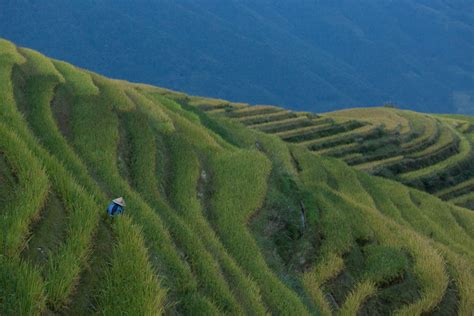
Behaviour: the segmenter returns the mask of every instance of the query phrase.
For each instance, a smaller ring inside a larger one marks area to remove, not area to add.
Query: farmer
[[[123,198],[121,197],[114,199],[110,204],[107,209],[107,213],[112,220],[113,222],[113,218],[117,215],[121,214],[123,211],[125,206],[125,202]]]

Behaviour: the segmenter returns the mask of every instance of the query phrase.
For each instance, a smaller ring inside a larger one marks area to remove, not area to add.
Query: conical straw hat
[[[125,202],[123,198],[121,197],[117,198],[113,200],[114,203],[119,205],[121,206],[125,206]]]

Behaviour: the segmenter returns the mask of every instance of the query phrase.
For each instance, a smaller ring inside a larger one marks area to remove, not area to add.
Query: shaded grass
[[[378,284],[387,284],[396,279],[401,278],[408,268],[409,262],[403,252],[397,249],[386,246],[368,245],[363,250],[365,254],[366,258],[364,274],[365,274],[365,278],[369,278]]]
[[[19,260],[19,253],[23,247],[30,224],[43,204],[48,188],[48,180],[42,167],[13,132],[0,123],[0,151],[4,152],[18,178],[17,196],[5,206],[7,211],[2,213],[0,219],[1,230],[0,241],[1,252],[0,257],[0,310],[2,314],[39,314],[45,305],[44,284],[37,270]]]
[[[71,92],[77,95],[96,95],[100,92],[93,82],[90,74],[84,71],[80,71],[70,64],[60,61],[53,61],[55,67],[61,74],[67,83],[67,85]]]
[[[207,186],[211,176],[208,171],[204,171],[207,179],[203,180],[198,158],[192,148],[185,139],[176,135],[168,140],[169,152],[172,158],[172,168],[174,172],[174,176],[170,182],[170,200],[180,215],[182,219],[188,223],[204,242],[208,250],[216,259],[219,263],[224,277],[228,283],[233,285],[231,289],[238,301],[241,302],[242,307],[247,313],[254,314],[265,314],[265,309],[261,301],[259,290],[257,286],[236,263],[232,257],[228,254],[204,216],[202,207],[207,207],[207,187],[198,187],[199,180],[205,182],[204,186]]]
[[[37,315],[45,308],[44,284],[37,270],[15,258],[22,245],[25,234],[31,219],[28,213],[37,211],[40,206],[48,188],[48,181],[41,166],[9,126],[3,124],[10,121],[12,112],[9,106],[13,101],[12,84],[10,80],[12,64],[24,62],[24,58],[16,52],[16,48],[9,42],[0,39],[0,97],[2,101],[0,108],[2,122],[0,126],[1,141],[0,145],[5,156],[11,167],[16,170],[16,176],[19,182],[18,187],[14,187],[16,192],[22,192],[22,197],[27,203],[17,204],[12,200],[7,213],[3,212],[0,218],[2,225],[0,265],[0,314],[22,314]],[[12,210],[15,217],[6,217]],[[17,224],[11,226],[11,221],[16,219]],[[27,186],[22,182],[28,180]],[[14,234],[14,238],[7,235]],[[4,255],[14,256],[8,258]],[[20,209],[21,204],[25,209]],[[32,192],[32,196],[27,195]]]
[[[352,315],[357,314],[358,310],[359,310],[361,305],[366,301],[368,297],[375,294],[376,290],[375,284],[371,281],[365,281],[358,284],[354,289],[348,296],[338,312],[339,315]]]
[[[397,179],[412,186],[431,192],[454,185],[467,179],[470,175],[461,176],[459,170],[466,167],[465,162],[467,158],[469,142],[449,125],[462,125],[466,117],[460,117],[438,119],[434,117],[413,112],[382,108],[369,108],[367,109],[353,109],[329,113],[316,121],[323,121],[329,119],[329,127],[334,128],[352,121],[369,125],[347,132],[342,131],[333,136],[319,138],[317,134],[319,129],[311,124],[296,113],[290,118],[283,118],[273,122],[273,113],[265,113],[255,116],[263,121],[251,123],[249,127],[259,129],[266,132],[277,132],[289,142],[298,142],[323,155],[331,155],[343,158],[348,164],[357,165],[358,169],[385,177]],[[470,198],[457,200],[457,204],[468,205]],[[413,175],[413,179],[403,180],[405,176]],[[246,108],[236,112],[252,111]],[[332,117],[337,118],[338,122],[333,121]],[[396,178],[396,174],[401,174],[400,178]],[[457,154],[458,150],[463,154]]]
[[[160,210],[179,249],[188,256],[191,267],[197,278],[200,286],[212,301],[224,311],[233,311],[237,312],[239,308],[231,294],[228,286],[223,279],[218,265],[203,246],[201,242],[193,234],[189,227],[185,224],[175,215],[175,211],[170,209],[161,199],[157,194],[157,184],[154,176],[155,172],[156,151],[155,140],[151,127],[147,123],[147,117],[136,113],[128,115],[126,128],[131,141],[131,149],[134,154],[131,169],[131,175],[138,191],[153,205]],[[175,142],[179,139],[174,138]]]
[[[119,176],[116,163],[118,135],[118,120],[116,114],[112,113],[111,105],[101,99],[102,96],[96,99],[79,98],[74,106],[72,115],[74,124],[72,128],[74,138],[73,143],[76,149],[81,156],[89,165],[104,188],[115,196],[122,195],[126,197],[128,209],[133,210],[130,214],[135,223],[140,225],[144,233],[145,241],[150,253],[150,261],[155,269],[165,276],[165,285],[169,286],[173,291],[169,297],[182,298],[181,307],[185,309],[202,308],[203,306],[212,307],[204,298],[198,294],[196,281],[190,270],[188,265],[183,262],[157,212],[150,208],[134,190]],[[101,133],[97,134],[89,128],[91,123],[101,127]]]
[[[299,295],[303,303],[313,312],[314,307],[302,289],[299,273],[314,260],[315,252],[313,247],[318,247],[318,235],[315,231],[315,214],[309,211],[306,215],[306,228],[303,233],[301,218],[301,205],[305,196],[296,183],[297,166],[295,166],[288,147],[275,136],[271,136],[242,129],[240,125],[225,120],[225,126],[234,137],[235,142],[240,147],[250,149],[257,148],[260,152],[265,154],[272,163],[272,170],[268,181],[268,187],[264,203],[258,211],[252,214],[248,224],[265,258],[267,264],[276,274],[282,283]],[[211,165],[208,161],[205,165]],[[213,182],[211,173],[211,183]]]
[[[44,285],[41,277],[37,270],[25,263],[17,259],[9,260],[0,256],[0,313],[3,315],[39,315],[44,310],[45,306]]]
[[[254,117],[259,115],[274,114],[274,113],[284,111],[283,109],[273,106],[249,106],[243,108],[237,109],[231,112],[226,113],[226,116],[239,119],[240,120],[246,120]]]
[[[467,139],[463,138],[461,140],[459,153],[449,158],[434,165],[418,170],[411,172],[401,174],[400,176],[403,181],[410,181],[419,178],[426,177],[438,172],[443,171],[467,159],[471,153],[472,149],[471,143]]]
[[[91,74],[94,85],[99,89],[102,97],[102,102],[106,102],[108,107],[112,108],[118,111],[127,112],[135,109],[135,104],[128,96],[125,91],[121,88],[119,84],[99,75]],[[76,91],[73,92],[79,97],[80,95],[76,94]],[[82,83],[85,84],[85,82]]]
[[[455,284],[453,280],[450,280],[449,284],[441,301],[433,310],[432,315],[434,316],[449,315],[458,315],[459,294]]]
[[[140,111],[147,114],[153,122],[154,128],[165,133],[168,133],[174,130],[173,124],[169,116],[165,112],[163,108],[151,100],[145,95],[141,94],[135,90],[131,89],[127,89],[126,93]],[[107,100],[106,95],[102,99]]]
[[[100,293],[98,300],[98,308],[101,314],[106,315],[115,315],[119,314],[136,315],[158,315],[164,312],[163,306],[166,293],[164,290],[156,286],[159,282],[155,274],[151,273],[152,268],[148,259],[148,254],[145,247],[136,247],[145,243],[138,227],[134,226],[128,218],[124,216],[115,225],[115,231],[118,237],[123,242],[115,244],[110,264],[111,268],[106,273],[103,289]],[[125,287],[131,295],[124,295],[123,290]]]
[[[362,306],[359,311],[359,315],[384,315],[391,311],[396,311],[406,305],[411,304],[421,298],[420,288],[416,278],[412,271],[408,271],[402,275],[400,279],[395,279],[390,283],[379,286],[375,295],[369,298]]]
[[[304,126],[292,128],[292,129],[279,132],[277,132],[274,134],[285,140],[297,136],[303,136],[303,135],[318,131],[327,129],[330,127],[334,127],[335,125],[332,121],[327,124],[318,125],[312,126],[313,125],[308,126]]]
[[[451,287],[456,289],[456,297],[453,299],[452,294],[448,293],[447,298],[450,305],[453,306],[453,300],[457,299],[454,303],[460,315],[469,315],[474,309],[474,299],[472,296],[474,289],[474,270],[471,261],[463,256],[458,255],[447,247],[441,246],[439,249],[448,263],[448,268],[450,273],[453,278],[454,286]],[[444,308],[444,305],[439,304],[437,309]]]
[[[296,118],[291,118],[278,121],[271,122],[260,124],[252,125],[248,127],[268,133],[277,133],[282,132],[296,128],[305,127],[310,126],[314,124],[311,120],[306,117],[294,117]]]
[[[17,190],[16,189],[18,182],[13,173],[10,166],[5,158],[5,155],[2,153],[0,153],[0,205],[8,205],[13,197],[14,199],[14,194]]]
[[[20,54],[19,54],[15,45],[9,41],[0,38],[0,63],[4,66],[11,67],[11,65],[16,64],[21,64],[25,62],[26,61],[24,57]],[[2,81],[2,83],[7,83],[7,81]]]
[[[469,180],[462,182],[457,185],[439,191],[435,193],[435,195],[445,200],[449,200],[471,192],[474,191],[474,178],[469,179]]]
[[[345,133],[345,132],[359,128],[363,126],[363,124],[359,122],[354,121],[344,122],[346,123],[336,124],[330,123],[326,125],[318,125],[314,128],[310,127],[294,131],[276,134],[286,141],[291,142],[301,143],[306,145],[308,141],[309,142],[316,139],[325,139],[332,136]]]
[[[407,222],[411,222],[413,228],[423,233],[428,237],[436,239],[454,249],[459,249],[454,239],[461,237],[463,233],[454,233],[452,232],[458,230],[456,222],[461,225],[465,232],[472,236],[472,215],[466,210],[454,207],[450,207],[454,218],[450,218],[449,211],[446,215],[446,208],[441,207],[441,205],[431,204],[424,206],[418,203],[418,207],[422,207],[423,212],[427,212],[438,216],[429,218],[419,216],[420,211],[413,207],[405,205],[399,207],[394,206],[404,199],[399,196],[393,196],[393,199],[386,199],[384,203],[380,198],[384,194],[374,192],[372,196],[377,197],[378,201],[379,209],[402,224],[407,226]],[[472,267],[468,267],[464,259],[442,244],[435,244],[436,248],[441,250],[441,252],[447,261],[450,274],[455,278],[460,295],[460,304],[463,310],[467,310],[465,306],[470,306],[474,303],[472,297],[469,293],[469,286],[472,276],[469,271],[472,271]],[[381,190],[382,184],[373,183],[369,190]],[[438,230],[434,229],[433,221],[439,222]],[[385,189],[393,193],[398,191],[388,187]],[[465,237],[459,241],[462,245],[467,241]],[[425,197],[433,202],[437,199],[430,198],[424,193]],[[364,187],[369,188],[367,185],[368,181],[364,181]],[[435,232],[441,230],[446,230],[447,233]],[[400,210],[406,210],[406,216]],[[466,250],[459,250],[462,254]],[[465,229],[466,225],[471,228]],[[441,204],[438,199],[437,203]]]
[[[353,314],[362,307],[360,313],[369,315],[382,314],[399,309],[404,305],[412,303],[420,298],[419,289],[411,268],[412,262],[404,252],[395,247],[377,244],[372,242],[364,246],[364,242],[356,239],[356,243],[348,253],[344,254],[344,270],[340,272],[338,276],[328,281],[324,287],[325,291],[329,291],[341,307],[341,311],[348,311],[343,307],[347,302],[352,292],[357,290],[358,284],[371,283],[376,287],[376,295],[369,297],[367,304],[353,304],[362,301],[356,300],[350,305],[357,309],[352,311]],[[367,297],[364,296],[355,296],[363,300]],[[403,294],[399,292],[403,288]]]
[[[84,217],[85,214],[98,209],[91,203],[83,202],[83,206],[75,201],[88,200],[87,196],[77,184],[66,180],[65,169],[51,172],[53,187],[64,202],[65,210],[69,211],[69,219],[67,225],[65,241],[61,245],[56,253],[50,252],[45,274],[48,281],[46,289],[49,299],[49,303],[56,309],[63,305],[73,286],[79,273],[81,263],[86,260],[91,236],[96,227],[98,214]],[[52,135],[45,142],[66,147],[65,140],[59,137],[50,109],[50,104],[55,87],[57,83],[53,64],[47,64],[43,65],[44,59],[40,56],[32,54],[28,56],[28,61],[25,65],[25,71],[29,71],[27,76],[36,75],[35,80],[30,77],[25,78],[25,87],[22,87],[21,92],[17,89],[17,96],[23,92],[25,97],[19,99],[27,103],[28,107],[24,106],[27,110],[29,121],[33,130],[39,135]],[[42,80],[37,80],[37,76],[41,76]]]
[[[0,218],[1,229],[0,240],[1,254],[11,257],[18,257],[19,253],[24,247],[29,230],[29,226],[37,217],[45,201],[49,188],[49,183],[48,178],[42,165],[32,154],[14,132],[9,129],[2,123],[0,123],[0,136],[2,140],[0,144],[0,152],[3,152],[18,180],[18,185],[15,190],[14,195],[5,206]]]
[[[270,163],[257,152],[247,151],[239,151],[217,155],[211,159],[213,178],[213,185],[216,189],[211,199],[211,220],[223,242],[239,264],[246,269],[261,286],[262,296],[274,313],[288,313],[307,314],[306,309],[294,293],[280,283],[267,267],[255,242],[245,227],[245,224],[251,215],[262,205],[266,191],[266,180],[270,171]],[[233,179],[233,184],[229,183],[227,179]]]
[[[347,150],[346,153],[361,153],[360,157],[351,158],[351,157],[346,156],[342,159],[350,165],[358,165],[364,163],[375,161],[379,161],[399,155],[399,136],[388,136],[386,137],[382,136],[378,139],[362,140],[359,146],[355,148]],[[331,155],[335,157],[340,157],[340,154]],[[344,156],[344,151],[342,151],[343,155]]]
[[[281,111],[277,112],[268,114],[263,114],[246,117],[243,119],[238,120],[243,124],[246,125],[252,125],[264,123],[268,122],[272,122],[279,121],[284,119],[293,118],[297,116],[295,113],[288,111]]]
[[[426,147],[435,142],[439,135],[439,130],[438,125],[435,119],[428,117],[409,111],[406,111],[399,114],[409,119],[413,133],[416,136],[407,141],[402,144],[402,149],[409,152],[413,152],[421,149]]]
[[[55,67],[50,59],[40,53],[27,48],[19,48],[18,51],[25,57],[27,61],[24,65],[27,72],[34,76],[43,76],[47,78],[52,81],[65,82],[65,80],[61,73],[59,73]]]
[[[176,131],[186,136],[193,146],[200,150],[215,149],[229,149],[233,148],[234,141],[232,140],[232,136],[227,133],[220,122],[211,120],[210,117],[203,113],[191,108],[185,104],[179,104],[171,100],[155,95],[149,95],[149,97],[160,105],[164,107],[167,114],[173,121],[176,126]]]
[[[354,194],[349,199],[349,195],[342,190],[340,185],[350,173],[347,169],[346,176],[337,177],[340,182],[337,193],[330,190],[325,189],[323,185],[319,187],[319,191],[324,195],[319,198],[320,203],[326,199],[331,198],[332,204],[325,207],[333,209],[331,213],[335,213],[335,205],[338,205],[340,211],[346,209],[346,212],[351,214],[351,224],[355,223],[354,214],[355,209],[361,212],[364,216],[365,225],[370,225],[371,229],[367,233],[374,234],[372,238],[378,239],[380,243],[399,248],[404,247],[414,256],[414,273],[421,286],[422,297],[417,301],[400,309],[398,313],[405,314],[420,313],[423,311],[430,311],[441,299],[447,286],[448,280],[444,269],[444,262],[435,249],[429,246],[427,240],[421,238],[412,231],[396,224],[379,213],[374,206],[359,204],[364,201],[364,197],[357,198]],[[329,231],[332,232],[331,245],[338,249],[343,249],[350,245],[351,233],[345,235],[341,234],[346,229],[341,229],[344,220],[339,218],[337,226]],[[353,228],[356,231],[364,227],[364,224],[357,223]],[[315,181],[318,177],[311,176],[307,181]],[[400,228],[405,232],[400,235]],[[357,188],[352,183],[351,188]],[[324,252],[324,243],[322,248]]]
[[[12,64],[1,64],[5,71],[0,72],[2,79],[6,84],[0,86],[0,92],[3,100],[5,101],[0,108],[2,117],[11,129],[16,131],[28,145],[35,154],[41,158],[49,175],[51,175],[52,182],[62,188],[58,194],[66,192],[67,188],[76,187],[75,181],[58,160],[39,145],[35,138],[28,129],[27,125],[23,118],[17,110],[14,97],[12,84],[9,78],[12,72]],[[54,304],[64,304],[64,298],[68,296],[70,292],[63,290],[75,281],[69,277],[76,278],[78,269],[74,267],[80,266],[82,260],[78,260],[74,253],[80,252],[84,254],[83,250],[84,238],[78,238],[75,243],[68,244],[75,246],[67,257],[67,247],[64,246],[62,254],[58,254],[57,258],[68,259],[67,264],[64,260],[59,266],[63,268],[51,277],[59,276],[60,283],[47,283],[49,289],[56,288],[60,288],[64,291],[59,290],[59,297],[52,297]],[[63,200],[72,201],[82,200],[86,210],[97,210],[97,206],[89,206],[90,197],[85,193],[81,196],[74,198],[66,198]],[[89,185],[93,184],[90,178],[85,177],[86,172],[79,168],[74,174],[85,179],[90,179],[83,182]],[[59,146],[54,148],[56,153],[62,154],[66,152],[64,147]],[[93,219],[93,216],[87,216],[87,212],[82,211],[79,213],[87,219]],[[88,234],[86,233],[80,236],[87,238]],[[66,159],[68,165],[72,164],[70,160]],[[73,264],[72,269],[68,265]],[[55,263],[62,262],[60,259]],[[142,271],[147,271],[145,267]],[[87,224],[87,220],[83,223]],[[101,194],[96,195],[101,197]]]
[[[346,144],[353,142],[355,139],[362,138],[377,137],[380,133],[380,129],[371,125],[366,125],[355,129],[344,132],[339,133],[329,136],[307,141],[300,143],[301,145],[305,146],[311,150],[315,151],[339,145]]]
[[[67,219],[66,208],[58,197],[54,192],[50,192],[46,200],[46,202],[39,215],[39,219],[31,226],[31,235],[25,248],[21,253],[21,257],[25,260],[40,268],[40,271],[46,267],[50,254],[57,251],[66,236]]]
[[[440,129],[440,133],[439,137],[436,142],[436,143],[430,146],[425,149],[408,155],[409,158],[418,158],[433,155],[447,147],[457,143],[459,138],[452,129],[447,126],[441,126]]]
[[[90,315],[91,313],[99,311],[98,300],[102,293],[99,290],[105,282],[106,273],[109,269],[114,245],[118,243],[117,238],[114,234],[114,229],[103,221],[101,221],[94,236],[93,243],[89,260],[86,262],[79,278],[79,282],[72,295],[70,302],[61,312],[65,314],[76,315]],[[113,276],[109,273],[108,278],[117,278],[117,276]]]
[[[199,118],[201,124],[218,135],[224,140],[228,143],[235,146],[236,144],[235,140],[233,139],[233,135],[225,128],[216,119],[212,119],[204,112],[196,110],[194,107],[184,104],[182,105],[184,109],[190,111],[196,114]]]
[[[466,194],[451,200],[449,201],[457,205],[472,209],[474,205],[474,193],[471,192],[471,193]]]
[[[56,88],[55,93],[50,105],[51,109],[51,113],[53,118],[56,123],[58,130],[62,136],[68,142],[71,138],[71,133],[70,129],[71,125],[70,118],[71,110],[71,106],[74,102],[73,101],[73,94],[67,90],[67,85],[60,85]],[[18,85],[18,80],[16,80],[16,81]]]

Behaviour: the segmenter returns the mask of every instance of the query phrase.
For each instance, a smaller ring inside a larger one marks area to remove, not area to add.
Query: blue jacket
[[[122,213],[123,211],[123,207],[117,204],[112,202],[108,207],[107,209],[107,213],[111,216],[114,216]]]

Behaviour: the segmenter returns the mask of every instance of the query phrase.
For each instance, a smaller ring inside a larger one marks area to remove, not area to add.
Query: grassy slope
[[[445,311],[466,315],[473,310],[474,215],[468,210],[448,204],[432,196],[391,181],[366,175],[334,159],[318,157],[300,146],[284,143],[278,137],[247,129],[228,119],[211,117],[194,106],[182,101],[187,97],[152,87],[110,80],[16,46],[0,40],[0,135],[0,198],[11,207],[0,213],[2,227],[0,265],[0,314],[39,314],[49,311],[62,313],[145,314],[177,313],[216,314],[315,314],[369,314],[393,312],[406,315]],[[126,213],[111,224],[102,217],[108,200],[122,194],[127,200]],[[392,130],[397,128],[397,118],[389,117],[386,123]],[[254,109],[259,120],[262,111],[274,111],[265,107]],[[35,248],[48,249],[43,256],[35,252]],[[305,120],[319,120],[308,115]],[[252,110],[240,110],[240,115]]]
[[[457,205],[474,209],[474,184],[474,165],[472,161],[474,154],[474,125],[470,116],[437,116],[407,111],[402,111],[391,107],[350,109],[318,115],[309,113],[286,111],[266,106],[253,106],[232,103],[220,100],[190,97],[167,90],[155,89],[157,93],[173,98],[182,104],[191,108],[198,108],[214,116],[225,116],[240,122],[253,129],[277,136],[285,141],[305,147],[319,155],[341,159],[358,170],[396,180],[402,183],[436,195]]]

